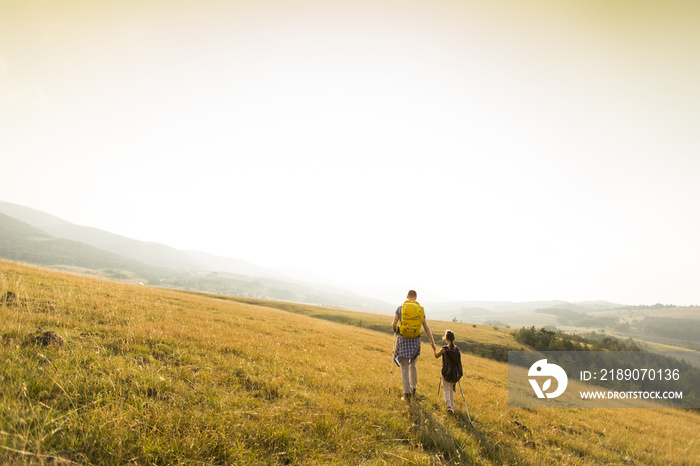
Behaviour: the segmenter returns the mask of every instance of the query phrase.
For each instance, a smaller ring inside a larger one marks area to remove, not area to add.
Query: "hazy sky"
[[[272,267],[299,266],[342,283],[388,289],[400,300],[408,288],[467,300],[604,299],[631,304],[648,303],[700,304],[700,182],[700,2],[620,0],[449,1],[445,0],[81,1],[0,0],[0,200],[26,205],[78,223],[145,240],[225,255]]]

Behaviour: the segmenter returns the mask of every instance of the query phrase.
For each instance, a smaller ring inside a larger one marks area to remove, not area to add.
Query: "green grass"
[[[394,369],[392,390],[388,389],[392,334],[377,329],[388,327],[392,318],[317,307],[243,300],[120,284],[0,262],[0,464],[546,464],[698,464],[700,420],[696,412],[665,409],[633,410],[518,410],[507,408],[507,365],[468,354],[463,359],[466,373],[462,383],[474,424],[470,427],[463,408],[453,417],[446,416],[437,385],[440,367],[427,345],[419,362],[419,401],[411,406],[400,400],[398,371]],[[517,345],[505,329],[431,321],[435,335],[452,326],[459,337],[486,344]],[[42,346],[36,337],[49,330],[58,333],[65,343]],[[16,297],[3,301],[9,291]]]

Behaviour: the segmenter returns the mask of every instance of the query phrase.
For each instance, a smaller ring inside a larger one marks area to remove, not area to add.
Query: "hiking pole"
[[[467,413],[470,424],[472,424],[472,422],[467,406],[465,397],[460,382],[456,382],[459,384],[461,394],[465,405],[465,409]]]
[[[396,347],[396,340],[397,338],[395,330],[394,332],[394,340],[392,352],[391,356],[390,369],[390,377],[389,392],[390,395],[391,391],[391,387],[393,372],[393,368],[395,361],[395,357],[394,359]]]

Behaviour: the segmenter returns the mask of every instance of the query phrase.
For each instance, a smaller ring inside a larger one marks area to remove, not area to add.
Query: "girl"
[[[447,405],[447,410],[448,414],[454,414],[453,406],[454,400],[455,386],[462,374],[461,360],[458,347],[454,343],[455,337],[453,331],[447,329],[443,338],[448,345],[442,347],[439,353],[434,348],[434,354],[436,358],[443,357],[442,377],[444,397]]]

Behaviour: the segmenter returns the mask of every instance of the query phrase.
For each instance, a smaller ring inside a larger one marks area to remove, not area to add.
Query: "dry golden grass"
[[[245,303],[226,298],[119,284],[1,262],[0,267],[0,300],[0,328],[0,459],[1,463],[163,464],[698,464],[700,421],[697,412],[665,409],[631,410],[524,410],[507,408],[507,364],[467,355],[463,358],[466,375],[462,382],[474,424],[470,427],[462,408],[454,418],[443,413],[444,403],[437,393],[440,366],[427,345],[419,362],[419,400],[410,407],[399,399],[400,376],[395,368],[392,391],[388,390],[392,335],[332,321],[345,311],[298,307],[292,313],[257,302]],[[508,332],[484,326],[431,322],[437,336],[448,326],[465,337],[517,345]],[[35,338],[47,331],[57,332],[65,343],[42,346]],[[390,317],[361,315],[365,319],[388,326]]]

